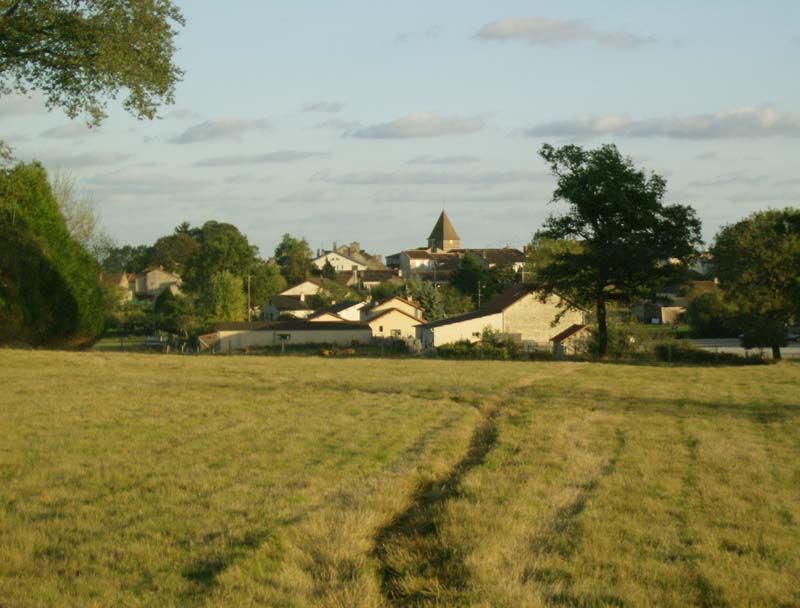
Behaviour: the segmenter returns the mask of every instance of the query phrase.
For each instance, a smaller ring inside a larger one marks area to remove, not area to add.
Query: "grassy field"
[[[387,606],[799,606],[800,595],[800,364],[746,367],[677,367],[571,363],[524,363],[257,357],[192,357],[106,353],[64,353],[0,350],[0,606]]]

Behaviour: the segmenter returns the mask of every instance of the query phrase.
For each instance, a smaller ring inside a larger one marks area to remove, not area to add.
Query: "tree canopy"
[[[557,180],[552,202],[565,202],[570,207],[566,214],[549,216],[534,240],[569,240],[578,243],[578,247],[565,247],[550,251],[548,263],[535,269],[534,280],[543,295],[557,293],[569,297],[568,306],[593,307],[597,316],[598,348],[601,355],[606,355],[608,341],[606,307],[609,302],[629,302],[650,294],[655,286],[676,272],[695,252],[701,242],[700,223],[695,211],[689,206],[663,203],[667,183],[660,175],[636,169],[630,158],[623,157],[614,145],[605,145],[589,151],[573,144],[557,148],[545,143],[539,152]]]
[[[780,347],[786,344],[788,329],[792,323],[800,323],[800,210],[788,208],[781,210],[771,210],[755,213],[742,221],[723,227],[717,235],[712,253],[717,275],[727,300],[738,309],[738,324],[744,331],[743,346],[748,347],[770,347],[775,358],[780,358]]]
[[[201,227],[197,236],[198,248],[194,255],[188,260],[185,270],[184,283],[187,290],[197,292],[205,288],[210,282],[213,275],[226,271],[243,279],[248,274],[252,271],[256,264],[257,248],[249,243],[246,237],[233,225],[214,221],[208,221]]]
[[[177,27],[185,24],[180,10],[169,0],[0,0],[0,93],[17,92],[25,94],[34,89],[42,92],[49,108],[60,107],[72,118],[85,113],[94,125],[104,118],[108,98],[115,98],[121,91],[125,91],[124,108],[138,118],[153,118],[159,105],[173,102],[176,84],[184,73],[173,62]]]
[[[291,285],[301,282],[309,276],[311,268],[311,250],[305,238],[298,239],[286,233],[275,250],[275,257],[281,267],[281,271],[287,282]]]

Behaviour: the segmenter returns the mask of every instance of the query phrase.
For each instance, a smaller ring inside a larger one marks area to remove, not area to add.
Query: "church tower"
[[[450,220],[443,210],[428,239],[428,247],[432,249],[446,250],[457,249],[461,247],[459,235],[455,230]]]

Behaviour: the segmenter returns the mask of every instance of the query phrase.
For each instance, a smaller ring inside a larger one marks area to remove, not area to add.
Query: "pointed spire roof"
[[[460,237],[454,228],[449,218],[446,213],[442,211],[429,237],[429,240],[435,240],[441,242],[447,241],[460,240]]]

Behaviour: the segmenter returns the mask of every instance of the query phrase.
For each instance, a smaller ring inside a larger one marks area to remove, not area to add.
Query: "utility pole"
[[[247,277],[247,321],[250,322],[251,318],[251,276],[253,275],[248,274]]]
[[[478,285],[478,309],[480,309],[481,305],[481,284],[479,280]]]

